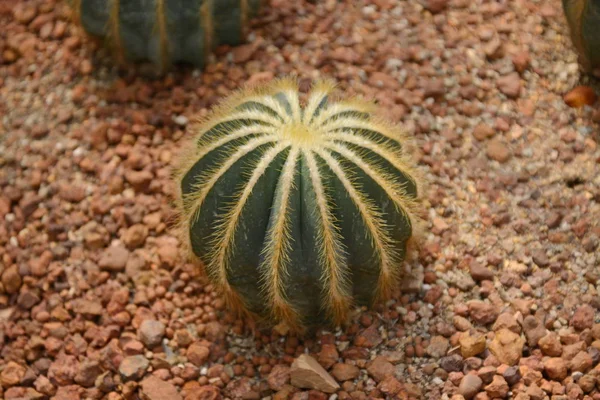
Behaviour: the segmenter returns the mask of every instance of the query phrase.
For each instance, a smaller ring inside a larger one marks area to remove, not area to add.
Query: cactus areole
[[[262,88],[249,89],[231,97],[212,116],[202,122],[176,174],[180,192],[181,222],[183,237],[194,256],[202,262],[210,279],[224,295],[229,305],[274,322],[285,322],[290,328],[300,330],[319,323],[344,323],[354,305],[371,305],[374,301],[387,299],[398,281],[409,242],[413,239],[420,223],[416,210],[419,202],[421,181],[407,153],[407,137],[396,127],[375,116],[372,104],[360,100],[331,102],[332,83],[316,83],[306,101],[301,103],[296,82],[283,80]]]

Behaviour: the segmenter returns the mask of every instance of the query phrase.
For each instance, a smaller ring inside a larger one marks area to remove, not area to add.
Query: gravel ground
[[[383,398],[564,400],[600,399],[600,249],[600,153],[595,123],[600,117],[592,107],[570,108],[562,96],[578,85],[594,85],[579,74],[559,0],[467,1],[326,0],[317,2],[273,0],[255,22],[247,45],[218,49],[204,72],[182,67],[161,79],[148,79],[146,68],[118,72],[104,53],[70,26],[68,9],[56,0],[0,1],[0,262],[0,399],[207,399],[230,398],[354,399]],[[243,84],[291,74],[298,74],[303,90],[317,77],[334,77],[344,92],[375,98],[389,117],[404,124],[420,143],[418,159],[430,182],[428,201],[429,228],[418,261],[411,263],[401,294],[375,310],[358,310],[350,326],[299,339],[280,328],[252,333],[246,323],[229,315],[213,289],[182,256],[173,231],[169,171],[188,121]],[[594,101],[590,88],[577,89],[566,97],[568,104]]]

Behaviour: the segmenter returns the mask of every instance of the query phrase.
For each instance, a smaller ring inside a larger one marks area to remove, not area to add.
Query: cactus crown
[[[305,103],[301,103],[297,83],[291,80],[281,80],[265,87],[245,90],[233,96],[218,108],[212,116],[198,123],[197,132],[176,171],[179,198],[181,232],[194,257],[201,260],[209,277],[224,294],[230,305],[276,321],[284,321],[297,331],[317,318],[339,323],[345,322],[354,302],[363,304],[388,298],[398,279],[407,244],[421,228],[417,210],[422,182],[407,154],[408,139],[398,128],[375,116],[373,104],[358,100],[331,102],[332,82],[319,82],[314,85]]]

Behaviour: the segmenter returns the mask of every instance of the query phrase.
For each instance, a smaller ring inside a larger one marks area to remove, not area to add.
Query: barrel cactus
[[[563,7],[570,31],[573,43],[578,53],[580,62],[585,72],[594,74],[600,77],[600,1],[596,0],[562,0]]]
[[[419,205],[421,197],[422,181],[409,156],[409,140],[401,129],[376,116],[373,104],[361,100],[331,101],[333,83],[317,82],[303,103],[294,80],[282,80],[262,87],[246,89],[226,100],[211,116],[201,121],[174,174],[178,188],[182,239],[189,247],[192,257],[200,261],[210,279],[224,295],[230,307],[274,323],[284,323],[297,332],[322,323],[345,323],[353,305],[370,305],[374,302],[388,299],[401,277],[402,263],[420,229]]]
[[[121,61],[150,61],[164,69],[175,62],[187,62],[200,67],[204,66],[206,58],[215,46],[223,44],[236,45],[244,40],[249,21],[258,11],[262,0],[71,0],[75,19],[89,35],[105,39]]]

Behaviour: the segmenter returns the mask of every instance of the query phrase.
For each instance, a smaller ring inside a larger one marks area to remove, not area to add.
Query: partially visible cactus
[[[173,63],[187,62],[203,68],[207,56],[215,46],[223,44],[236,45],[244,41],[250,18],[256,15],[262,0],[71,0],[75,19],[88,34],[105,39],[121,61],[150,61],[164,69]]]
[[[178,188],[182,237],[195,257],[202,262],[210,279],[225,296],[229,306],[274,322],[284,322],[294,330],[325,322],[342,323],[346,321],[353,305],[370,305],[375,301],[388,299],[399,280],[408,245],[420,230],[418,210],[423,184],[409,156],[409,140],[399,128],[375,116],[373,104],[356,100],[337,102],[329,101],[334,85],[326,82],[317,83],[302,106],[296,82],[284,80],[265,87],[245,90],[225,101],[211,117],[200,123],[175,175]]]
[[[579,60],[585,72],[594,74],[600,77],[600,0],[562,0],[563,7],[570,30],[571,38],[579,56]]]

